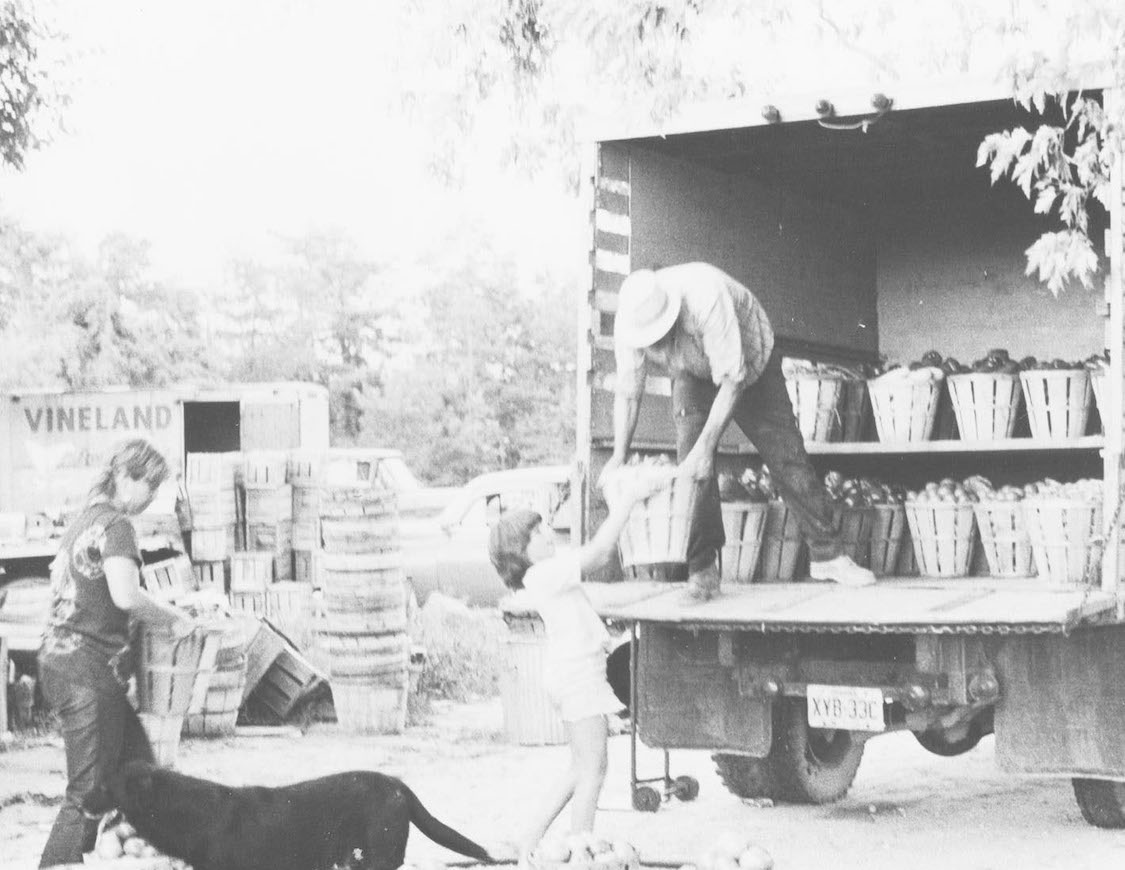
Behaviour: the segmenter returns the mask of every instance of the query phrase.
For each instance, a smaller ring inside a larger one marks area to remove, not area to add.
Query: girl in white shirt
[[[606,661],[610,640],[604,624],[593,609],[581,584],[582,574],[607,562],[634,504],[653,493],[659,485],[647,480],[609,505],[609,515],[591,541],[576,549],[558,549],[553,529],[533,510],[516,510],[503,515],[492,529],[489,556],[506,586],[514,590],[524,589],[531,604],[537,609],[546,629],[545,685],[564,722],[571,750],[570,768],[546,792],[530,826],[519,845],[521,860],[525,860],[567,804],[571,803],[571,835],[592,833],[598,799],[605,779],[607,762],[608,717],[624,709],[606,680]]]

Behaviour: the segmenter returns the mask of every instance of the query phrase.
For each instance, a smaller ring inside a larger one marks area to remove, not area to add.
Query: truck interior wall
[[[876,256],[875,240],[862,213],[824,202],[815,202],[750,178],[731,175],[635,147],[630,160],[631,264],[634,269],[701,260],[713,263],[747,285],[762,301],[779,335],[862,351],[874,351],[878,345],[875,292]]]
[[[1103,348],[1101,277],[1089,291],[1079,286],[1064,291],[1057,299],[1036,276],[1025,276],[1025,251],[1043,231],[1057,229],[1057,222],[1034,216],[1031,204],[1011,185],[990,188],[985,177],[978,188],[953,196],[891,201],[873,217],[878,229],[877,287],[880,352],[893,362],[909,363],[931,349],[969,364],[993,347],[1004,347],[1015,357],[1081,359]],[[1102,234],[1099,227],[1090,234],[1100,243]]]

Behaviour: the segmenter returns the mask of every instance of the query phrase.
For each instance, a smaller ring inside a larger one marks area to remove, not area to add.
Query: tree
[[[1045,53],[1041,44],[1028,48],[1013,61],[1010,69],[1016,100],[1045,120],[1033,132],[1024,126],[988,135],[979,148],[977,165],[989,165],[993,183],[1007,176],[1033,201],[1036,214],[1057,215],[1064,229],[1044,233],[1026,250],[1028,274],[1036,273],[1056,296],[1074,279],[1089,289],[1100,262],[1090,235],[1090,208],[1095,204],[1107,215],[1111,196],[1111,170],[1124,153],[1125,106],[1119,101],[1114,112],[1093,96],[1069,92],[1083,56],[1096,58],[1110,85],[1120,92],[1125,86],[1125,12],[1118,3],[1089,3],[1076,7],[1051,8],[1051,3],[1034,7],[1026,22],[1029,31],[1043,33],[1048,23],[1043,17],[1050,12],[1050,24],[1060,35],[1054,54]],[[1071,52],[1077,49],[1082,56],[1074,58]]]
[[[68,99],[55,89],[51,69],[43,57],[44,45],[52,39],[61,39],[61,35],[53,33],[33,13],[29,5],[21,0],[5,0],[0,6],[0,161],[18,170],[22,168],[26,152],[39,148],[48,138],[47,128],[55,122]]]

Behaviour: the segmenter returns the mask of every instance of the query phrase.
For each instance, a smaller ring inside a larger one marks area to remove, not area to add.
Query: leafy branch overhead
[[[1034,204],[1035,214],[1058,216],[1065,229],[1044,234],[1026,251],[1028,275],[1036,273],[1056,295],[1074,278],[1089,288],[1098,269],[1098,258],[1089,235],[1089,207],[1092,199],[1108,212],[1110,201],[1110,173],[1115,155],[1121,147],[1120,131],[1111,122],[1101,104],[1089,96],[1077,95],[1070,99],[1064,94],[1055,97],[1066,121],[1064,126],[1044,124],[1033,133],[1022,127],[987,135],[978,149],[977,167],[989,166],[992,184],[1008,176]],[[1042,115],[1048,108],[1048,99],[1042,96],[1035,105]]]

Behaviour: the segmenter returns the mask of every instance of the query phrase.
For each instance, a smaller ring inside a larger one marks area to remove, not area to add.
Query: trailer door
[[[184,427],[184,449],[186,453],[219,453],[240,451],[242,441],[241,430],[240,407],[238,402],[183,401]]]
[[[301,447],[299,409],[298,403],[293,400],[261,401],[260,400],[248,401],[244,400],[241,404],[242,450],[279,450]]]

